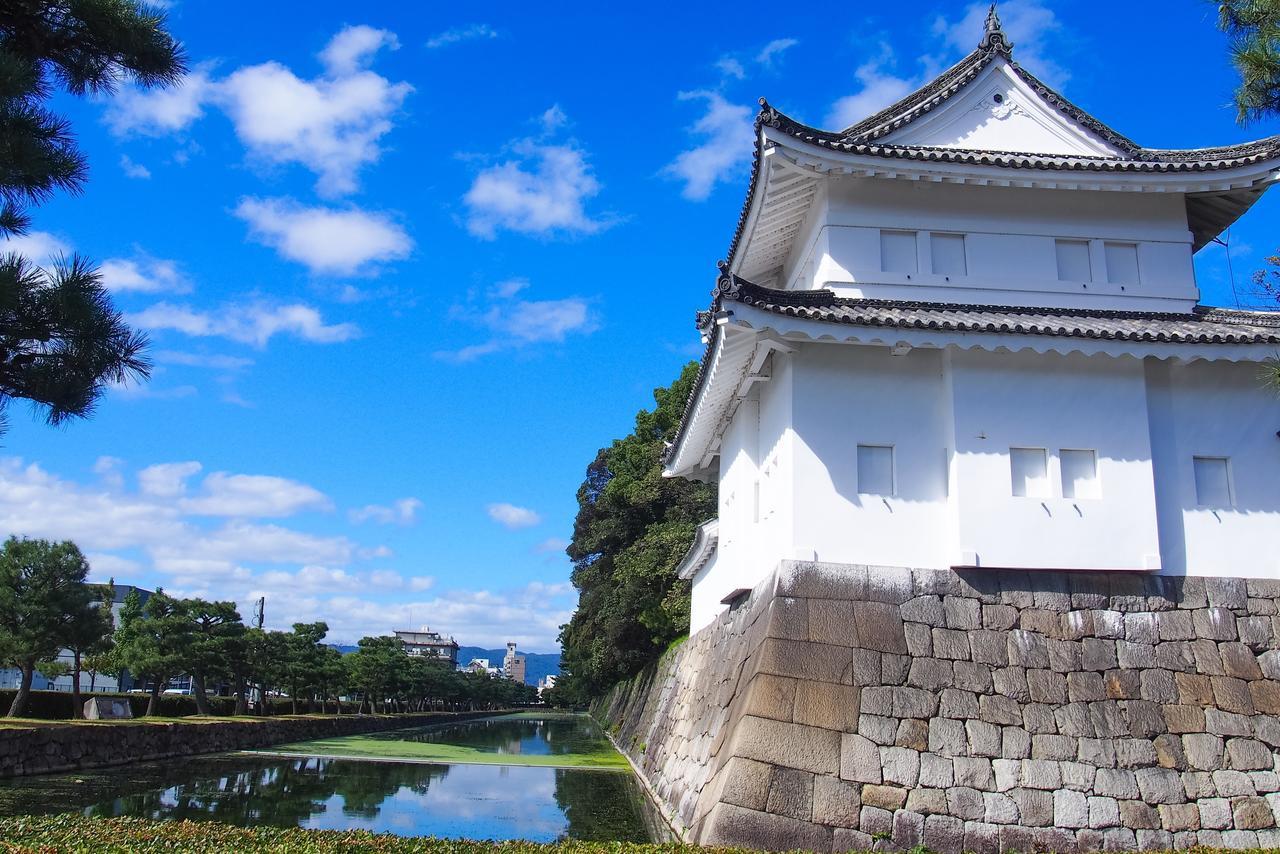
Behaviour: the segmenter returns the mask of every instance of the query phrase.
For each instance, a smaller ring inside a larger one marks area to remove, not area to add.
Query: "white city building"
[[[679,572],[693,580],[693,630],[703,627],[787,559],[888,567],[1101,570],[1232,576],[1280,576],[1280,397],[1260,381],[1260,368],[1280,346],[1280,315],[1201,306],[1191,257],[1236,221],[1280,175],[1280,139],[1188,151],[1145,148],[1099,122],[1019,67],[993,10],[978,49],[931,83],[870,118],[840,132],[806,128],[762,101],[750,191],[711,305],[698,319],[707,349],[683,424],[666,458],[666,475],[719,481],[719,517],[702,527]]]

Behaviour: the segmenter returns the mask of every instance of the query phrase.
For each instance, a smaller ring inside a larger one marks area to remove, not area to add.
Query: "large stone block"
[[[1100,829],[1121,825],[1118,801],[1114,798],[1094,796],[1088,798],[1088,816],[1089,828]]]
[[[1031,700],[1041,703],[1059,704],[1068,702],[1068,681],[1066,676],[1046,669],[1033,669],[1026,672],[1025,678]]]
[[[1049,665],[1047,641],[1044,636],[1023,630],[1012,630],[1007,633],[1006,647],[1008,654],[1008,663],[1030,669],[1047,669]],[[998,664],[1003,662],[987,662]]]
[[[811,599],[808,605],[808,640],[819,643],[853,647],[860,645],[853,618],[853,603],[847,600]]]
[[[919,772],[919,753],[908,748],[896,747],[879,747],[880,759],[884,781],[909,788],[916,785]]]
[[[1225,642],[1219,644],[1219,648],[1225,673],[1228,677],[1249,680],[1263,679],[1261,669],[1253,652],[1246,644],[1235,642]]]
[[[895,848],[906,850],[920,845],[923,837],[923,830],[925,818],[923,814],[905,810],[900,810],[894,814],[892,837],[890,841]]]
[[[1150,804],[1167,804],[1180,803],[1186,801],[1186,793],[1183,787],[1181,776],[1175,770],[1156,767],[1138,769],[1135,774],[1140,794],[1143,800]]]
[[[1007,795],[999,792],[985,792],[983,796],[984,812],[984,821],[994,824],[1004,825],[1017,823],[1019,819],[1019,813],[1016,801]]]
[[[1053,794],[1048,791],[1025,789],[1017,789],[1009,793],[1019,808],[1020,823],[1029,827],[1040,827],[1052,825],[1054,818]]]
[[[774,814],[787,816],[805,821],[812,820],[814,777],[813,773],[786,768],[775,768],[770,781],[769,794],[766,803],[766,811]]]
[[[873,807],[889,811],[900,809],[905,803],[907,795],[907,789],[898,786],[869,784],[863,786],[861,793],[861,801],[864,807]]]
[[[939,854],[959,854],[964,848],[964,823],[959,819],[948,816],[933,815],[926,817],[924,827],[923,846]]]
[[[1265,744],[1256,740],[1244,738],[1233,738],[1228,740],[1226,745],[1227,751],[1228,765],[1231,769],[1244,771],[1259,770],[1269,770],[1273,767],[1274,759],[1272,752]]]
[[[948,788],[954,784],[954,778],[953,759],[930,752],[921,754],[920,761],[920,768],[918,784],[923,787],[936,788]]]
[[[1274,814],[1270,806],[1263,798],[1255,797],[1242,797],[1232,803],[1235,828],[1242,830],[1255,830],[1274,827],[1275,822]]]
[[[703,830],[698,841],[703,845],[717,847],[740,847],[771,851],[789,851],[799,849],[814,851],[831,851],[833,838],[831,830],[820,825],[784,816],[757,811],[730,804],[721,803],[713,807],[704,823]]]
[[[757,674],[748,686],[743,699],[742,708],[743,714],[769,718],[781,721],[791,721],[795,702],[796,680],[770,674]]]
[[[941,597],[934,595],[926,595],[913,598],[902,604],[900,612],[902,618],[909,622],[921,623],[933,627],[946,626],[946,618]]]
[[[860,689],[852,686],[822,682],[800,681],[796,686],[795,692],[793,720],[799,724],[844,732],[856,730],[860,710],[859,705]]]
[[[928,750],[928,725],[925,721],[916,719],[904,719],[899,724],[894,744],[901,748],[908,748],[914,751],[921,752]]]
[[[880,602],[862,602],[855,601],[853,605],[854,619],[858,636],[863,646],[881,652],[900,654],[905,654],[907,650],[902,616],[897,605]]]
[[[1054,822],[1056,826],[1067,828],[1081,828],[1089,826],[1089,809],[1088,800],[1083,793],[1066,790],[1059,790],[1054,793]]]
[[[858,828],[861,801],[858,787],[830,776],[816,776],[814,780],[812,808],[812,820],[819,824],[835,827]]]
[[[937,658],[952,660],[967,660],[971,659],[969,635],[966,631],[941,628],[935,628],[932,632],[934,654]]]
[[[781,766],[816,773],[835,775],[840,771],[841,734],[830,730],[744,715],[739,721],[732,748],[733,755]]]
[[[882,771],[880,761],[879,747],[872,741],[859,734],[844,734],[841,739],[839,776],[843,779],[857,782],[878,784],[882,782]]]
[[[1216,676],[1211,679],[1216,704],[1221,710],[1242,715],[1251,715],[1255,712],[1247,682],[1237,678],[1222,676]]]
[[[944,789],[930,788],[918,788],[910,791],[907,798],[905,810],[922,815],[939,814],[948,814],[947,793]]]
[[[985,808],[982,793],[975,789],[963,786],[952,787],[947,792],[948,811],[951,815],[968,820],[978,820],[982,818],[985,812]]]
[[[926,690],[937,691],[954,684],[954,674],[952,661],[924,657],[926,658],[914,658],[911,662],[906,681],[908,685]]]

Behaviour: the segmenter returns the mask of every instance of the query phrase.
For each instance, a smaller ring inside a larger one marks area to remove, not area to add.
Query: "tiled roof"
[[[1280,344],[1280,313],[1241,311],[1198,306],[1189,313],[1142,312],[1113,310],[1045,308],[916,302],[838,297],[830,290],[786,291],[761,287],[734,277],[722,277],[716,303],[737,302],[781,315],[820,321],[861,326],[940,330],[956,332],[1058,336],[1125,341],[1212,344]]]

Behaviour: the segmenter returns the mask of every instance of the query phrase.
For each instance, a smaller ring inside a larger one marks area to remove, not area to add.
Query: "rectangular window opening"
[[[1219,508],[1231,508],[1234,504],[1230,472],[1229,457],[1198,457],[1193,458],[1197,504],[1202,507]]]
[[[913,274],[918,271],[917,243],[917,234],[913,231],[880,231],[882,272]]]
[[[858,489],[859,494],[890,496],[895,495],[893,446],[863,445],[857,445]]]
[[[1091,282],[1092,278],[1089,253],[1089,245],[1086,240],[1055,240],[1058,273],[1058,277],[1060,281]]]
[[[932,259],[932,272],[937,275],[956,276],[967,276],[967,266],[965,234],[933,233],[930,236],[930,247]]]
[[[1063,497],[1070,499],[1096,499],[1101,497],[1097,471],[1097,456],[1095,450],[1079,449],[1064,449],[1059,451]]]
[[[1108,282],[1115,284],[1128,285],[1137,285],[1140,280],[1137,249],[1137,245],[1133,243],[1116,243],[1108,242],[1103,245],[1107,269]]]
[[[1013,495],[1017,497],[1042,498],[1049,498],[1049,484],[1046,448],[1010,448],[1010,457]]]

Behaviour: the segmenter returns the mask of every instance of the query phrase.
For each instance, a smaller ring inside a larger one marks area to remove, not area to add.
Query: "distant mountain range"
[[[560,675],[560,657],[558,653],[544,654],[520,652],[526,659],[526,684],[535,685],[546,675]],[[506,652],[505,648],[495,649],[484,649],[479,647],[463,646],[459,648],[458,657],[459,664],[464,667],[474,658],[488,658],[491,666],[501,668]],[[348,654],[356,650],[358,646],[334,644],[334,647],[344,654]]]

